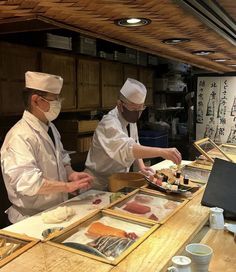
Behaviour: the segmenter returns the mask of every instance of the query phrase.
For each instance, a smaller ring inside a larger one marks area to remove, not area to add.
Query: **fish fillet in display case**
[[[154,231],[160,226],[156,224],[144,222],[140,222],[132,218],[125,216],[119,216],[108,210],[103,210],[92,216],[79,221],[69,227],[62,230],[61,234],[46,242],[57,247],[95,259],[104,262],[112,264],[117,264],[132,251]]]
[[[152,190],[144,188],[134,192],[133,194],[129,194],[126,198],[120,201],[115,202],[107,208],[120,215],[125,214],[130,217],[143,221],[141,222],[163,223],[184,205],[187,203],[187,200],[180,198],[175,198],[171,196],[164,195]]]

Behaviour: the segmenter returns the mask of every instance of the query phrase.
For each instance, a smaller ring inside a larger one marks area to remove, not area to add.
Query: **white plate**
[[[225,224],[225,228],[229,231],[236,234],[236,224],[227,224],[229,223]]]

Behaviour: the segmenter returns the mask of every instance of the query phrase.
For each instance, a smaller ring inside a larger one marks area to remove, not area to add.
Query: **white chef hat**
[[[37,72],[27,71],[25,74],[25,87],[28,88],[34,89],[51,93],[56,94],[60,94],[61,89],[63,84],[63,80],[60,76],[49,74]]]
[[[140,82],[136,80],[131,78],[127,78],[126,82],[125,82],[120,91],[121,94],[128,100],[133,103],[138,104],[143,104],[145,100],[147,91],[145,86]]]

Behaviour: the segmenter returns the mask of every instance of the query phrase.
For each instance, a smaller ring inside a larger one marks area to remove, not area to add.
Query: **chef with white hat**
[[[14,125],[7,134],[1,149],[1,162],[2,172],[9,199],[12,205],[7,211],[9,220],[12,224],[58,204],[68,199],[68,193],[73,192],[79,189],[89,189],[93,178],[87,173],[74,171],[71,167],[70,161],[70,157],[64,149],[60,139],[60,135],[56,128],[51,121],[57,118],[61,109],[61,101],[59,95],[61,91],[63,83],[63,79],[59,76],[43,73],[29,71],[25,73],[25,89],[23,93],[23,97],[25,105],[25,110],[21,120]]]
[[[163,148],[143,146],[139,144],[137,127],[136,123],[141,115],[142,112],[145,108],[144,104],[147,91],[144,85],[140,82],[134,79],[128,78],[121,89],[119,95],[117,102],[117,106],[106,115],[103,118],[99,123],[95,131],[90,149],[86,161],[86,171],[95,176],[95,180],[93,183],[93,188],[104,190],[107,189],[109,176],[118,172],[128,172],[132,164],[136,162],[141,172],[147,175],[149,175],[152,169],[144,165],[143,158],[148,158],[161,157],[172,161],[178,165],[181,161],[181,153],[175,148]],[[128,125],[130,129],[130,133],[128,133]]]

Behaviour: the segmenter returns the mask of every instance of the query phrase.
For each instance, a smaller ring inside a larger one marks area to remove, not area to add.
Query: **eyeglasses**
[[[144,105],[133,105],[126,103],[122,101],[123,104],[126,108],[127,109],[130,111],[142,111],[146,109],[146,106]]]
[[[57,97],[56,99],[49,99],[42,96],[40,96],[42,99],[48,102],[55,101],[61,102],[65,99],[61,97]]]

